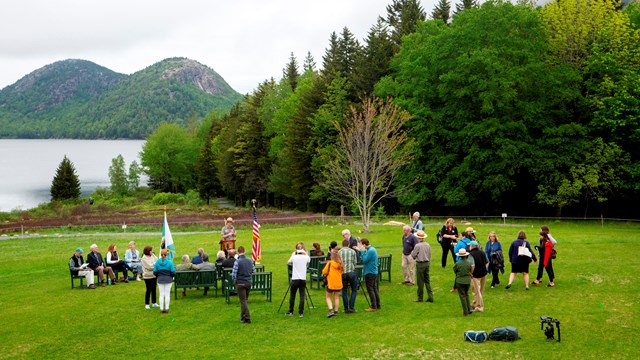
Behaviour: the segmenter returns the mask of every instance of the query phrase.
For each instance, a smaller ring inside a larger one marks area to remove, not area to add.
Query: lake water
[[[81,184],[82,197],[85,197],[95,191],[96,187],[110,187],[108,172],[112,159],[119,155],[123,156],[127,170],[134,159],[140,164],[139,154],[144,144],[144,140],[44,140],[0,139],[0,212],[6,212],[18,209],[25,210],[36,207],[41,203],[50,201],[50,187],[57,168],[65,155],[74,165]],[[144,185],[145,179],[141,179],[141,185]]]

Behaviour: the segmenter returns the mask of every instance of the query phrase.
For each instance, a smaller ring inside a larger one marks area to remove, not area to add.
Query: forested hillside
[[[168,122],[186,125],[189,119],[198,119],[215,110],[226,112],[236,102],[241,100],[242,96],[233,90],[215,71],[195,61],[183,58],[170,58],[162,61],[129,76],[115,72],[85,60],[65,60],[48,65],[29,74],[0,92],[0,137],[9,138],[81,138],[86,139],[101,138],[120,138],[143,139],[163,122]]]
[[[532,2],[466,1],[456,4],[443,0],[428,14],[416,0],[393,0],[363,40],[356,39],[347,27],[331,34],[319,68],[309,54],[300,65],[293,53],[280,81],[266,80],[226,115],[206,119],[207,129],[200,132],[198,141],[190,141],[185,129],[168,128],[149,137],[141,158],[156,189],[168,191],[198,190],[203,199],[226,194],[241,204],[255,197],[260,204],[336,213],[341,205],[354,209],[349,199],[337,196],[325,182],[327,168],[339,152],[338,129],[354,116],[351,107],[357,110],[363,99],[379,96],[412,115],[406,129],[415,145],[413,160],[401,173],[391,189],[409,188],[396,199],[381,202],[378,211],[393,212],[419,209],[426,213],[445,214],[509,215],[636,216],[639,210],[629,207],[640,199],[640,5],[636,3],[624,7],[607,0],[561,0],[536,8]],[[190,174],[167,171],[157,149],[172,146],[172,155],[167,161],[175,168],[178,157],[185,162],[179,169],[189,169]],[[201,143],[199,154],[188,144]],[[162,139],[183,139],[184,145]]]

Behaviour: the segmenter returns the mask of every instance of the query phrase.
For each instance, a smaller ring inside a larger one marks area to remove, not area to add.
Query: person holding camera
[[[307,254],[304,248],[304,244],[301,242],[296,245],[296,251],[293,253],[287,263],[292,266],[291,289],[289,305],[289,311],[284,315],[292,316],[296,298],[296,292],[299,292],[300,296],[299,298],[298,315],[299,317],[303,317],[304,311],[305,294],[306,286],[306,273],[310,262],[310,258]]]

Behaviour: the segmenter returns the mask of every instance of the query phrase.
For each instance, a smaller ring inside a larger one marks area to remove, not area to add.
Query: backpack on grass
[[[488,335],[486,331],[474,331],[470,330],[464,332],[464,340],[469,342],[478,343],[487,341],[488,337]]]
[[[502,327],[493,329],[488,336],[489,340],[502,341],[514,341],[520,338],[517,329],[508,325],[507,327]]]

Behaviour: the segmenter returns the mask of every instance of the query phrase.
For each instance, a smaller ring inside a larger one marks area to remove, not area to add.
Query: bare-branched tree
[[[383,199],[396,196],[406,188],[394,187],[395,181],[402,170],[413,158],[413,143],[408,137],[403,125],[410,119],[410,115],[390,102],[376,98],[363,101],[361,110],[351,106],[351,113],[345,117],[345,124],[335,124],[339,132],[339,139],[333,160],[329,162],[325,170],[323,184],[325,188],[339,197],[347,197],[357,207],[361,217],[364,233],[369,231],[371,209]]]

